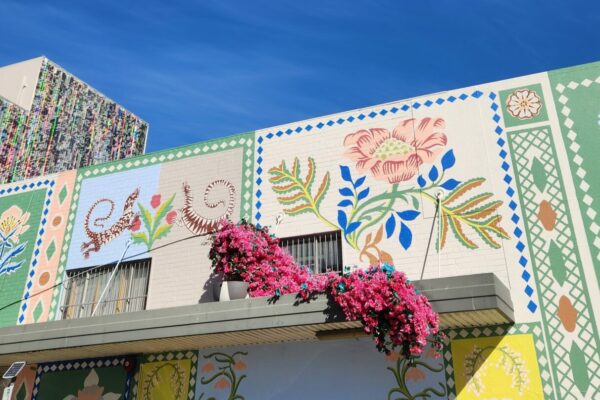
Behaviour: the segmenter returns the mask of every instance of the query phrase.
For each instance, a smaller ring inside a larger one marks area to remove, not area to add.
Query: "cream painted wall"
[[[29,111],[31,107],[44,57],[38,57],[33,59],[28,60],[6,66],[0,68],[0,95],[10,101],[18,105],[27,111]]]

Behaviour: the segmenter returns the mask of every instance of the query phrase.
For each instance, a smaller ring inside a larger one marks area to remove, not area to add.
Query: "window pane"
[[[341,241],[341,235],[339,231],[326,233],[288,238],[284,238],[280,240],[280,246],[285,249],[291,254],[298,265],[306,267],[316,273],[324,273],[330,271],[342,272]]]

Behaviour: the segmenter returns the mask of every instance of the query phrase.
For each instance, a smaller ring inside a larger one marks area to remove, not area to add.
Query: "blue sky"
[[[0,64],[4,65],[43,54],[143,118],[150,123],[149,152],[217,137],[444,90],[600,60],[600,1],[509,1],[493,0],[381,1],[195,0],[133,0],[58,1],[0,0]]]

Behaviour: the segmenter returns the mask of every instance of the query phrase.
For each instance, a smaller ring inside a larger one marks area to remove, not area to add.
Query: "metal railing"
[[[329,232],[316,234],[285,238],[280,239],[280,246],[288,251],[299,265],[304,266],[310,269],[315,273],[323,273],[332,271],[339,272],[343,271],[341,235],[340,231]]]
[[[81,270],[68,272],[68,280],[66,284],[61,310],[63,319],[83,318],[91,316],[97,305],[96,316],[144,310],[146,303],[150,266],[150,259],[121,263],[113,279],[110,283],[102,300],[99,304],[98,301],[101,294],[109,282],[109,277],[116,266],[111,266],[95,269],[83,274]]]

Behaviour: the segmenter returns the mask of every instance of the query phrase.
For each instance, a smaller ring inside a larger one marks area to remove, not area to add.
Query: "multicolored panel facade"
[[[89,167],[27,182],[0,187],[0,229],[6,242],[5,271],[0,277],[2,302],[16,304],[0,311],[0,322],[5,325],[60,319],[61,285],[43,297],[35,292],[63,279],[68,271],[114,263],[126,248],[130,259],[152,258],[146,309],[211,302],[207,233],[220,218],[242,219],[273,228],[279,238],[335,231],[341,234],[343,264],[350,267],[382,262],[392,263],[412,280],[493,272],[510,288],[517,323],[511,326],[483,326],[446,330],[449,340],[441,360],[427,355],[414,367],[392,354],[386,360],[367,339],[203,350],[191,349],[160,355],[138,355],[129,393],[137,399],[183,397],[204,399],[257,398],[372,398],[404,399],[429,398],[593,399],[600,397],[600,339],[598,330],[600,307],[600,171],[595,155],[600,151],[600,62],[370,107]],[[80,388],[102,386],[102,373],[82,372]],[[47,377],[38,371],[40,389]],[[349,376],[361,376],[343,386]]]
[[[28,178],[110,161],[144,153],[148,124],[50,61],[44,58],[42,62],[32,103],[30,109],[25,110],[4,99],[0,99],[0,183],[12,182]]]

